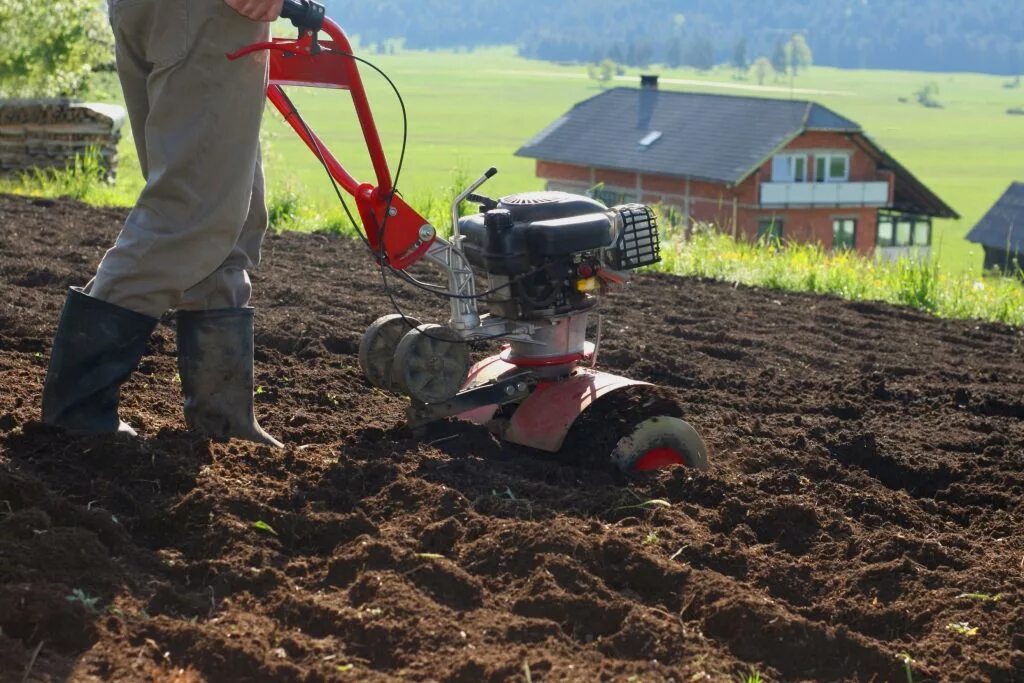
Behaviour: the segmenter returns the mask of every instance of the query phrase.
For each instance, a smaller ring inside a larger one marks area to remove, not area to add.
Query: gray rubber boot
[[[178,363],[184,397],[184,413],[189,429],[214,439],[236,438],[280,448],[284,445],[264,431],[257,422],[254,414],[253,333],[253,308],[236,308],[206,311],[179,311],[177,315]]]
[[[71,288],[68,293],[55,336],[42,399],[42,415],[44,423],[78,434],[122,433],[135,436],[135,431],[118,418],[120,387],[137,367],[144,353],[146,344],[158,320],[86,295],[78,288]]]

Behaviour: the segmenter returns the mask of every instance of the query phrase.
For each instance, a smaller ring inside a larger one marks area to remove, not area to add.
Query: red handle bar
[[[402,270],[422,258],[434,240],[433,231],[420,230],[429,223],[413,210],[395,193],[389,167],[349,40],[340,27],[329,18],[324,18],[322,29],[332,40],[320,42],[315,32],[304,30],[297,40],[278,39],[249,46],[227,57],[233,60],[260,51],[268,51],[270,56],[270,74],[267,96],[307,146],[322,160],[337,183],[355,198],[366,236],[376,254],[383,252],[388,264]],[[330,152],[319,138],[303,121],[284,93],[283,86],[292,86],[343,89],[350,92],[377,181],[376,185],[358,182]],[[386,226],[381,246],[381,226]]]

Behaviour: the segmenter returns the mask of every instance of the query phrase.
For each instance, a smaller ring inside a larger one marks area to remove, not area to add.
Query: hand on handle
[[[281,15],[283,0],[224,0],[224,2],[242,16],[254,21],[267,22],[271,22],[275,20]]]
[[[322,28],[325,17],[325,6],[312,0],[285,0],[280,17],[290,20],[297,28],[317,31]]]

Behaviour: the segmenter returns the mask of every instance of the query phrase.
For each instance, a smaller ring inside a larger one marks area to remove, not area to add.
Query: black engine
[[[633,204],[609,208],[592,198],[560,192],[536,192],[508,196],[496,202],[486,201],[480,213],[463,217],[458,224],[465,238],[463,249],[470,263],[488,274],[491,289],[499,289],[488,300],[492,312],[510,319],[532,319],[587,309],[596,303],[595,296],[610,284],[624,280],[622,273],[660,261],[660,248],[655,213],[645,205]]]

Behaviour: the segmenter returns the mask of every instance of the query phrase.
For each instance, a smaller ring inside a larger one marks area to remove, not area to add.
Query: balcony
[[[833,183],[777,182],[761,184],[760,196],[761,206],[768,207],[883,207],[889,204],[889,184],[885,182],[837,182]]]

